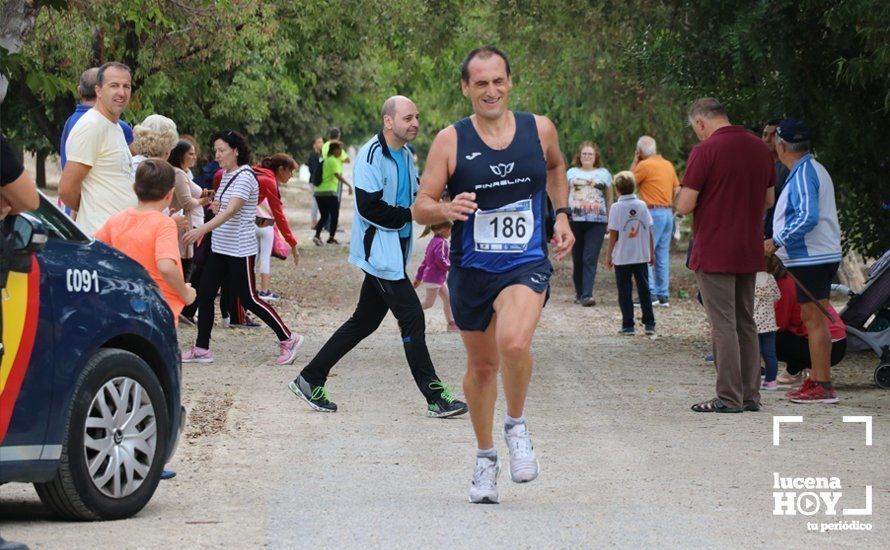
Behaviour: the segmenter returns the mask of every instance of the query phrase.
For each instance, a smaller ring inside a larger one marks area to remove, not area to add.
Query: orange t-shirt
[[[174,324],[178,326],[178,317],[185,304],[180,297],[164,280],[156,263],[162,259],[172,260],[181,269],[178,232],[176,224],[171,218],[158,211],[138,211],[134,209],[127,209],[110,217],[102,227],[95,233],[94,237],[122,252],[142,265],[160,288],[164,297],[173,313]]]
[[[650,207],[658,206],[669,207],[673,205],[674,193],[679,186],[679,181],[674,166],[660,155],[656,154],[640,161],[633,171],[638,188],[638,197]]]

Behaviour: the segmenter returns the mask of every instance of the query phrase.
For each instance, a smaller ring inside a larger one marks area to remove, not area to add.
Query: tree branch
[[[43,101],[35,95],[25,83],[21,82],[18,91],[23,99],[28,108],[29,117],[33,120],[40,129],[41,133],[45,136],[52,146],[52,147],[58,154],[60,147],[61,132],[56,130],[57,125],[48,117]]]

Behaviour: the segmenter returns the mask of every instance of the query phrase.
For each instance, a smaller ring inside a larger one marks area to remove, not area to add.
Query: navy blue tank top
[[[478,211],[465,222],[456,221],[452,230],[451,245],[451,262],[453,266],[475,268],[496,273],[509,271],[520,265],[548,257],[543,218],[546,212],[546,165],[534,117],[531,113],[514,112],[516,127],[513,142],[504,150],[495,150],[486,145],[475,129],[469,117],[454,123],[457,134],[457,161],[455,170],[447,184],[448,193],[452,198],[463,192],[475,192]]]

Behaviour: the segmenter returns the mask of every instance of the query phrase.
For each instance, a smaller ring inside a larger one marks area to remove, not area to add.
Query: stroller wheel
[[[890,363],[883,363],[878,366],[875,370],[874,374],[874,378],[875,384],[879,387],[883,389],[890,389]]]

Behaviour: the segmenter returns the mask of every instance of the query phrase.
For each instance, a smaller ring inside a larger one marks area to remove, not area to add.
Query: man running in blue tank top
[[[556,127],[547,117],[508,110],[508,100],[512,85],[508,57],[497,48],[485,47],[470,51],[461,64],[461,92],[470,99],[475,114],[440,131],[432,144],[414,210],[415,222],[426,225],[452,220],[451,269],[448,280],[452,310],[467,351],[467,371],[464,378],[464,389],[477,442],[477,458],[468,500],[474,503],[498,503],[497,478],[500,467],[492,436],[494,409],[497,396],[497,372],[501,369],[507,408],[504,433],[510,459],[510,472],[513,482],[530,482],[538,476],[539,468],[523,413],[532,367],[530,344],[548,295],[552,267],[548,258],[544,224],[547,194],[557,212],[553,242],[554,259],[560,260],[569,253],[574,242],[567,215],[568,185]],[[439,202],[446,185],[452,202]]]

